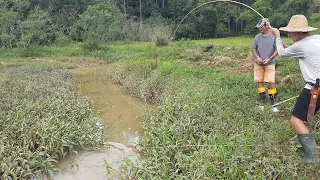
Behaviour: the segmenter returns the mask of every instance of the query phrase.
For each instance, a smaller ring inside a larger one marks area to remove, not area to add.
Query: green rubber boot
[[[302,159],[303,162],[310,163],[314,163],[319,162],[318,154],[317,150],[317,146],[314,137],[314,135],[310,133],[311,134],[298,134],[298,139],[302,147],[304,153],[304,157]]]

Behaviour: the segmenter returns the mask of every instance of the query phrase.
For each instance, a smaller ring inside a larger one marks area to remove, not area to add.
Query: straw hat
[[[296,15],[292,16],[287,26],[279,28],[279,30],[285,31],[288,32],[308,32],[313,31],[318,29],[319,28],[310,27],[308,26],[308,22],[306,17],[303,15]]]

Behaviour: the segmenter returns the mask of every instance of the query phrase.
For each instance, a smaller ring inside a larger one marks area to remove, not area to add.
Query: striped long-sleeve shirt
[[[290,57],[295,58],[299,60],[299,64],[302,74],[303,77],[306,82],[310,82],[314,83],[316,82],[316,78],[320,78],[320,35],[311,35],[313,36],[308,36],[301,40],[296,42],[292,45],[286,48],[283,47],[282,40],[279,38],[276,39],[276,42],[278,53],[281,57]],[[311,86],[307,84],[305,87],[306,88],[310,90]]]

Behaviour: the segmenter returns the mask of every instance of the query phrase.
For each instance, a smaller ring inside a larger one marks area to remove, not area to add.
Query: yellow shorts
[[[275,81],[275,64],[264,66],[259,65],[255,63],[254,64],[254,82],[269,82],[274,83]]]

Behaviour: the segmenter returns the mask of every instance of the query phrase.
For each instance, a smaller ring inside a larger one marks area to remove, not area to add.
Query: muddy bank
[[[91,151],[83,152],[77,156],[73,158],[67,159],[61,163],[59,168],[64,170],[55,175],[53,179],[58,180],[99,180],[114,179],[118,179],[122,162],[120,161],[124,158],[127,158],[133,162],[136,162],[137,158],[137,154],[130,148],[128,148],[122,144],[109,142],[110,143],[110,147],[102,151]],[[105,167],[109,166],[109,174],[107,168]]]

